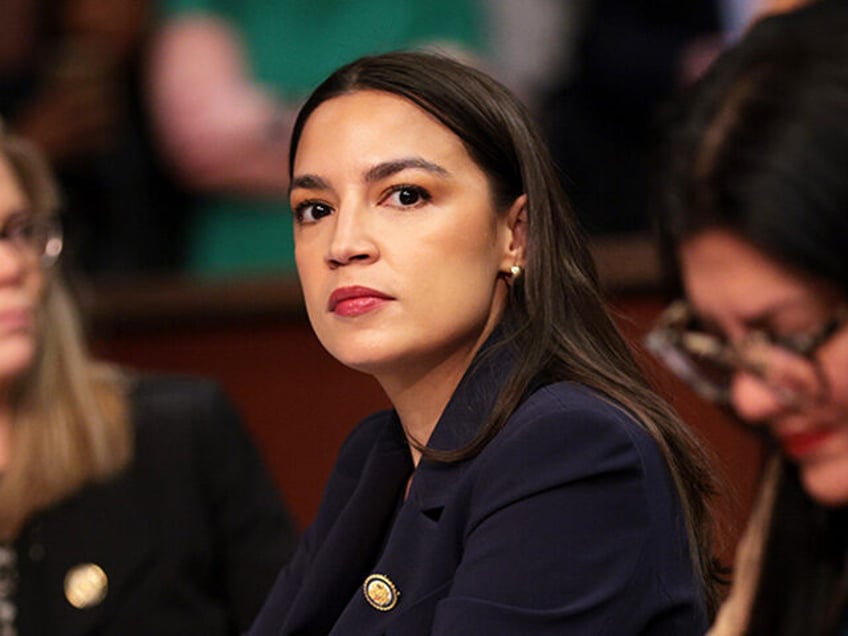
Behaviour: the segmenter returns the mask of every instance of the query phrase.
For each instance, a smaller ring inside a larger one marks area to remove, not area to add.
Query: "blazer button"
[[[398,601],[399,593],[396,587],[388,577],[382,574],[375,573],[367,577],[363,585],[363,591],[366,599],[371,606],[380,611],[388,611],[394,608]]]
[[[67,601],[74,607],[78,609],[84,609],[100,604],[105,598],[108,591],[108,577],[101,567],[93,563],[82,563],[71,568],[67,573],[64,580],[64,590]]]

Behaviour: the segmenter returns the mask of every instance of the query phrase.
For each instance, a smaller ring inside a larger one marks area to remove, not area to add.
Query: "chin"
[[[819,465],[802,467],[801,472],[802,484],[809,495],[819,504],[828,508],[836,508],[848,506],[848,457],[827,461]]]
[[[318,339],[329,353],[342,364],[352,369],[371,374],[383,368],[398,357],[398,344],[387,338],[385,332],[355,332],[341,335],[333,334],[329,337],[319,334]]]
[[[377,375],[388,367],[391,367],[391,361],[387,361],[382,357],[375,354],[369,355],[359,353],[358,355],[352,354],[339,354],[341,355],[332,354],[341,364],[353,370],[370,375]]]
[[[26,342],[9,342],[0,344],[0,379],[6,382],[13,380],[27,371],[33,362],[35,353],[34,347],[32,343],[28,341]]]

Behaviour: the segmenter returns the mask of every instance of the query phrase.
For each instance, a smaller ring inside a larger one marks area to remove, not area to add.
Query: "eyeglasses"
[[[28,215],[12,216],[0,230],[0,241],[8,241],[22,254],[38,258],[43,267],[50,267],[56,262],[63,248],[62,228],[58,220],[54,218],[33,218]]]
[[[673,372],[704,398],[717,403],[726,404],[730,402],[730,386],[735,374],[743,372],[756,377],[772,390],[785,404],[797,407],[826,398],[829,392],[827,380],[815,355],[819,348],[823,345],[848,322],[848,304],[840,305],[829,320],[816,332],[786,336],[779,336],[760,330],[750,331],[741,341],[729,342],[723,337],[707,331],[699,324],[696,315],[686,301],[676,301],[663,312],[657,323],[645,338],[646,347]]]

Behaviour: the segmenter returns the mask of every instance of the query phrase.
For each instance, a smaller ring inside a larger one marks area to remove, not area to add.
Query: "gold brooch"
[[[84,563],[75,566],[68,571],[64,580],[64,589],[66,598],[71,605],[78,609],[85,609],[96,605],[102,602],[108,593],[108,577],[101,567],[93,563]]]
[[[366,578],[363,587],[363,591],[366,599],[371,606],[380,611],[388,611],[394,608],[398,601],[399,593],[396,587],[388,577],[382,574],[372,574]]]

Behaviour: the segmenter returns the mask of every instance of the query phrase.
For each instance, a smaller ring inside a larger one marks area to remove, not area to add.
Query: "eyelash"
[[[298,224],[307,224],[316,222],[332,213],[333,208],[324,202],[319,200],[309,199],[301,202],[292,208],[295,219]],[[320,206],[326,208],[328,212],[317,219],[305,220],[304,217],[307,209],[311,207],[313,208]]]
[[[389,188],[381,197],[379,201],[380,204],[388,204],[401,209],[413,209],[425,204],[432,200],[432,195],[424,188],[420,186],[409,184],[399,184]],[[293,207],[293,213],[298,224],[310,223],[314,223],[332,213],[333,208],[323,201],[311,199],[307,199],[299,203]],[[399,201],[393,204],[388,201],[393,196],[398,195],[404,191],[408,191],[417,195],[418,200],[410,204],[405,204]],[[314,208],[320,206],[325,208],[329,211],[316,219],[309,220],[305,220],[306,211],[310,208]]]
[[[379,203],[385,203],[393,196],[405,191],[409,191],[417,195],[418,199],[415,203],[409,204],[404,204],[400,202],[393,204],[397,207],[404,209],[416,208],[432,200],[431,194],[424,188],[420,186],[409,184],[399,184],[389,188],[381,198]]]

